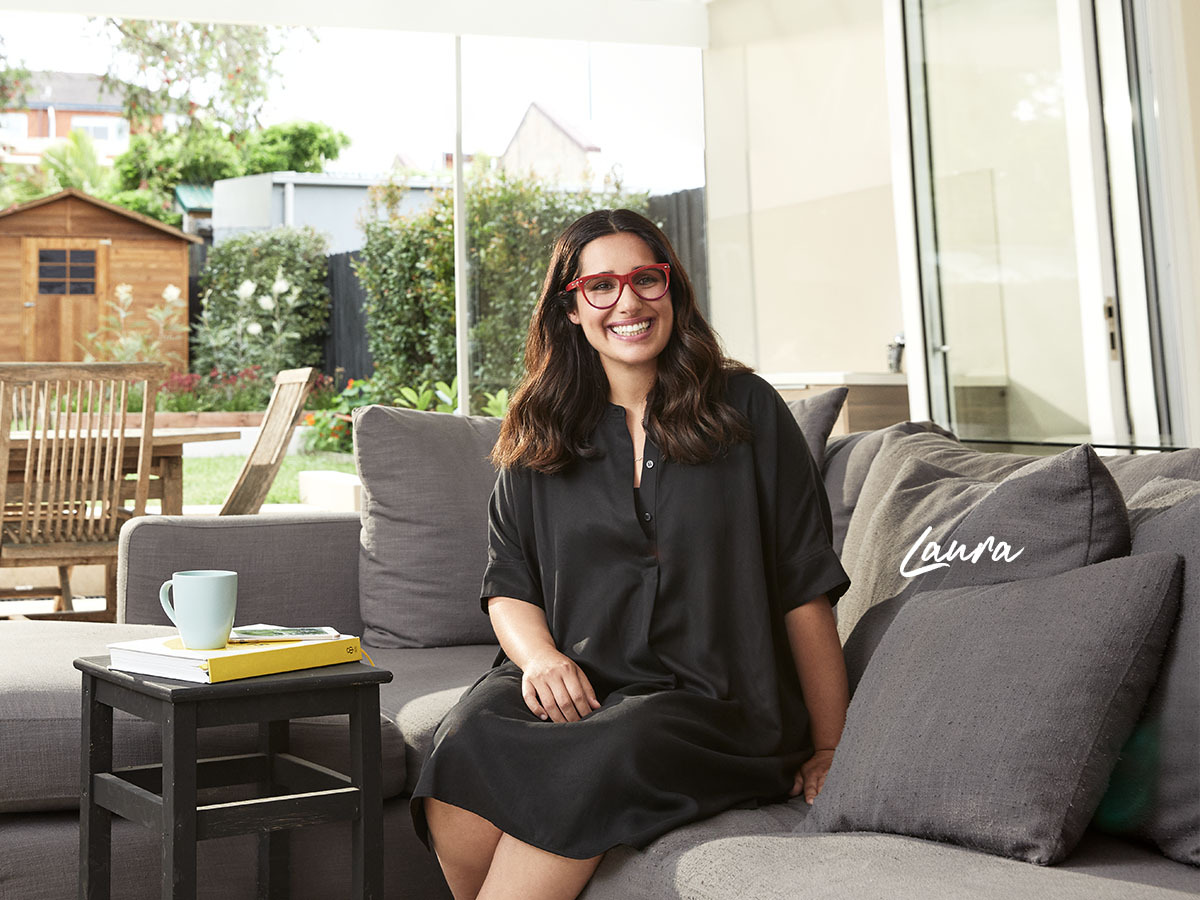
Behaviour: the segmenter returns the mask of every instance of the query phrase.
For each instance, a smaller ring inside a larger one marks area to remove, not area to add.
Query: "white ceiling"
[[[125,18],[178,19],[250,24],[359,27],[421,32],[581,40],[700,47],[708,46],[707,0],[207,0],[199,5],[192,0],[0,0],[0,9],[81,14]]]

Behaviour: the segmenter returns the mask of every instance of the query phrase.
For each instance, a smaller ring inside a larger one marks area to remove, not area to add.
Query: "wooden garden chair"
[[[0,363],[0,453],[7,475],[0,545],[0,567],[57,566],[60,584],[46,587],[0,589],[0,600],[29,597],[57,597],[55,613],[35,616],[115,621],[117,544],[120,526],[131,517],[145,514],[149,485],[156,392],[168,368],[159,363]],[[72,565],[104,564],[106,571],[105,610],[90,612],[74,611],[69,578]],[[131,391],[142,389],[144,409],[140,431],[127,435],[126,424]]]
[[[297,421],[318,375],[316,368],[307,367],[298,369],[280,371],[275,377],[273,390],[257,441],[238,478],[220,510],[220,515],[242,515],[258,513],[271,487],[285,456]]]

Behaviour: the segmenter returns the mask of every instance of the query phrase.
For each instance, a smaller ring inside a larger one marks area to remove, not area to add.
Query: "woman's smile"
[[[627,319],[607,326],[608,330],[622,340],[631,341],[642,340],[648,336],[655,323],[654,317],[643,317],[634,319]]]

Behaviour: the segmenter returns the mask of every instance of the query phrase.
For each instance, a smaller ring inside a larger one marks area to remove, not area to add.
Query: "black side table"
[[[383,898],[381,763],[379,685],[392,680],[392,673],[356,662],[213,684],[201,684],[108,670],[108,656],[76,659],[73,665],[82,672],[82,776],[79,897],[83,900],[107,900],[110,896],[112,814],[162,832],[162,898],[194,900],[197,892],[196,843],[201,840],[250,833],[259,834],[258,898],[288,897],[288,828],[342,820],[352,821],[352,898]],[[288,753],[289,720],[293,718],[348,714],[352,768],[348,776]],[[113,708],[161,725],[163,764],[113,769]],[[258,753],[197,760],[197,730],[206,726],[258,723]],[[261,798],[197,806],[197,791],[205,788],[256,784]]]

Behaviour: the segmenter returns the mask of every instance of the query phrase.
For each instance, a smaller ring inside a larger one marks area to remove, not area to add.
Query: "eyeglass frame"
[[[587,303],[595,309],[610,309],[619,301],[627,285],[638,298],[646,302],[655,302],[670,294],[670,273],[671,267],[669,263],[657,263],[637,267],[626,274],[608,273],[598,273],[582,276],[568,283],[564,289],[567,293],[579,289]],[[583,287],[585,281],[599,277],[608,277],[616,279],[619,285],[617,295],[613,302],[605,306],[599,306],[590,299]],[[666,278],[666,285],[662,294],[652,299],[644,297],[634,286],[631,280],[633,276],[647,269],[657,269],[662,271]]]

